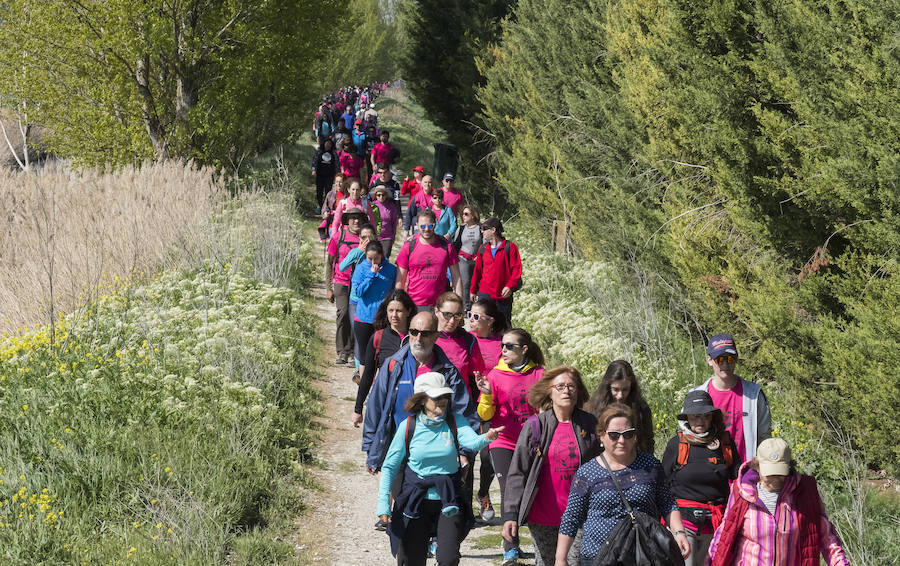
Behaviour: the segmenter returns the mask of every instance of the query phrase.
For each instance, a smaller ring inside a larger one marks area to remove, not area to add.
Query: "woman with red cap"
[[[416,196],[421,190],[421,181],[425,173],[425,169],[420,165],[413,168],[413,178],[411,181],[408,176],[404,178],[401,188],[401,195],[409,195],[407,206],[410,206]]]

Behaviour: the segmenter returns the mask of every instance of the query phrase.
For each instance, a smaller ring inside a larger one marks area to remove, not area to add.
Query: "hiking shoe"
[[[431,558],[436,557],[437,549],[437,545],[436,538],[432,537],[432,538],[428,546],[426,557]]]
[[[354,359],[355,358],[351,357],[347,359],[346,364],[348,367],[356,369],[356,364]]]
[[[478,498],[481,506],[480,512],[480,516],[483,521],[487,522],[495,517],[495,512],[491,502],[489,494],[482,497]]]
[[[387,523],[383,522],[380,518],[375,524],[374,529],[377,531],[386,531],[387,525]]]
[[[357,371],[353,373],[352,379],[353,383],[358,384],[360,383],[361,377],[358,371]]]
[[[520,555],[520,552],[518,548],[512,548],[504,552],[503,561],[501,566],[513,566],[518,564],[518,560]]]
[[[339,355],[335,361],[335,365],[346,365],[347,361],[347,357],[344,355]]]

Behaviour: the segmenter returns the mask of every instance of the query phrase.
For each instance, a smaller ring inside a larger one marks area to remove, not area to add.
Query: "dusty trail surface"
[[[317,454],[321,465],[312,471],[321,489],[303,494],[309,508],[298,524],[296,534],[297,544],[309,562],[352,566],[385,565],[396,564],[396,559],[391,555],[387,534],[374,530],[376,495],[379,481],[365,471],[365,455],[361,450],[361,428],[354,428],[351,422],[357,387],[352,381],[353,370],[345,366],[335,366],[334,331],[334,306],[326,301],[324,285],[320,282],[313,291],[315,298],[315,311],[319,318],[319,334],[325,344],[321,377],[316,386],[321,392],[326,414],[319,420],[322,428]],[[463,544],[461,566],[484,566],[500,564],[502,555],[500,548],[500,522],[498,516],[487,525],[478,521]],[[499,488],[495,479],[492,485],[491,499],[499,516]],[[521,548],[526,554],[520,564],[533,564],[530,547],[523,539]],[[317,254],[317,272],[322,273],[322,254]],[[478,463],[476,459],[476,487]],[[436,564],[430,558],[428,564]]]

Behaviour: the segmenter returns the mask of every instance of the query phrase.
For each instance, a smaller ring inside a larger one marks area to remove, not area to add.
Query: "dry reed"
[[[77,170],[65,164],[54,164],[36,173],[28,174],[0,170],[0,199],[5,205],[0,221],[0,331],[13,331],[18,328],[39,323],[48,324],[56,313],[70,311],[91,298],[103,284],[154,271],[169,258],[174,246],[184,245],[183,233],[209,214],[224,196],[222,184],[211,171],[173,162],[125,168],[115,171]]]

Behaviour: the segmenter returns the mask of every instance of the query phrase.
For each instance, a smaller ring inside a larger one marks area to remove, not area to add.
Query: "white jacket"
[[[746,449],[746,460],[750,460],[755,456],[757,446],[764,440],[771,437],[771,414],[768,401],[760,386],[756,383],[744,380],[738,376],[738,379],[742,385],[743,397],[742,415],[743,432]],[[694,390],[701,389],[708,392],[709,385],[713,378],[709,378],[703,385],[694,388]]]

